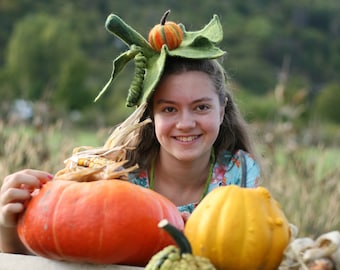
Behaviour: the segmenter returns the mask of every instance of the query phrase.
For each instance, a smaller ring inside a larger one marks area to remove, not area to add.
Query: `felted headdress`
[[[113,68],[111,77],[100,93],[96,96],[95,102],[104,93],[129,61],[134,59],[135,63],[135,73],[129,89],[126,104],[129,107],[138,106],[149,98],[161,77],[167,56],[174,56],[195,59],[214,59],[222,56],[226,53],[216,46],[223,38],[223,33],[221,24],[217,15],[214,15],[210,22],[203,28],[197,31],[187,31],[183,24],[176,24],[173,22],[166,22],[166,18],[170,11],[167,11],[161,19],[161,23],[155,26],[149,33],[149,42],[140,34],[130,26],[123,21],[120,17],[114,14],[110,14],[107,19],[105,25],[106,29],[127,44],[129,49],[117,57],[113,62]]]

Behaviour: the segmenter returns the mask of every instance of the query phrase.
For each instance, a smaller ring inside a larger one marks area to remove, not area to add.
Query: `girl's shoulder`
[[[225,165],[231,168],[232,167],[235,165],[240,168],[240,164],[242,161],[243,156],[247,161],[250,161],[256,163],[255,158],[249,153],[245,151],[240,149],[241,150],[237,150],[233,155],[230,151],[226,150],[225,150],[220,153],[216,159],[216,163],[217,163],[220,165]]]
[[[228,151],[224,151],[220,153],[216,159],[213,172],[212,180],[209,187],[209,191],[219,186],[224,186],[233,184],[237,185],[241,185],[242,175],[245,174],[246,186],[249,187],[253,187],[257,186],[260,176],[260,169],[254,157],[250,154],[242,150],[238,150],[233,154]]]

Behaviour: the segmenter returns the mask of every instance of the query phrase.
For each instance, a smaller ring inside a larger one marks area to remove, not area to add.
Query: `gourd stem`
[[[188,254],[192,254],[192,249],[190,243],[184,234],[184,233],[168,222],[168,220],[164,219],[159,222],[158,227],[164,229],[174,240],[177,244],[180,250],[180,253],[183,254],[183,253]]]
[[[162,17],[160,21],[160,22],[161,25],[165,25],[168,14],[169,16],[170,10],[167,10]]]

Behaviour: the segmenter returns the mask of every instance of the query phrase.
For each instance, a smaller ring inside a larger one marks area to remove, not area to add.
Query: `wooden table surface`
[[[65,262],[47,259],[42,257],[34,256],[13,254],[3,253],[0,252],[0,270],[100,270],[140,270],[145,268],[139,267],[116,265],[97,265],[81,263],[75,263]]]

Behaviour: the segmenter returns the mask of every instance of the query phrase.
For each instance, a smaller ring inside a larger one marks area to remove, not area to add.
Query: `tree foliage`
[[[314,109],[314,114],[318,116],[317,117],[340,124],[340,94],[339,96],[340,88],[340,81],[336,81],[327,85],[320,94],[317,98],[316,103]]]
[[[104,112],[112,119],[112,115],[122,115],[123,105],[131,74],[122,74],[122,80],[113,87],[105,100],[98,101],[99,105],[91,104],[92,100],[104,85],[110,76],[112,61],[120,52],[126,49],[125,45],[105,30],[104,25],[107,15],[115,12],[145,37],[153,25],[157,24],[165,10],[171,9],[169,20],[183,23],[189,31],[201,29],[211,18],[214,13],[220,16],[224,32],[224,39],[221,46],[228,53],[223,64],[235,82],[244,90],[257,95],[265,95],[272,91],[278,82],[278,76],[285,58],[290,57],[287,86],[293,85],[289,80],[304,82],[311,98],[315,89],[326,86],[330,82],[334,81],[340,72],[340,2],[336,0],[307,0],[295,1],[291,0],[273,1],[264,0],[246,1],[229,0],[225,1],[186,0],[181,2],[161,0],[156,2],[147,0],[103,1],[105,0],[92,1],[86,0],[73,2],[67,1],[19,0],[15,1],[3,0],[0,9],[0,22],[3,27],[0,30],[0,94],[7,99],[18,97],[37,99],[48,96],[51,103],[72,110],[85,110],[96,105],[99,113]],[[129,69],[127,73],[134,72]]]
[[[82,66],[73,69],[69,67],[76,61],[81,62],[81,56],[80,47],[77,41],[77,37],[72,31],[68,23],[56,17],[51,17],[46,14],[34,14],[26,17],[18,22],[15,26],[7,49],[6,68],[10,75],[9,79],[13,84],[13,91],[19,96],[26,99],[37,100],[46,95],[53,95],[56,90],[65,87],[63,91],[69,91],[70,78],[65,75],[65,70],[69,71],[72,77],[79,79],[77,83],[81,86],[84,68],[86,65],[86,61],[82,61]]]

